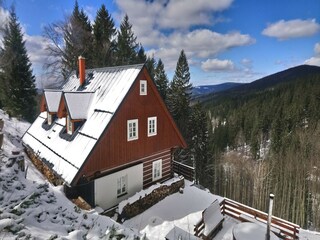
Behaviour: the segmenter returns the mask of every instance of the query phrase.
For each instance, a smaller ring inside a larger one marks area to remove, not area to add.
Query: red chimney
[[[81,56],[78,57],[79,65],[79,74],[80,86],[84,85],[85,81],[85,58]]]

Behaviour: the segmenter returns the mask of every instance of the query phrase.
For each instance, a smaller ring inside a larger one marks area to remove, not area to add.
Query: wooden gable
[[[115,113],[110,123],[102,135],[86,160],[82,166],[73,182],[74,185],[82,175],[88,177],[93,176],[98,172],[102,172],[132,163],[140,159],[160,151],[171,149],[175,147],[186,147],[186,144],[174,121],[164,103],[154,83],[151,79],[145,67],[143,67],[128,93]],[[127,141],[127,120],[138,119],[138,139],[133,141]],[[153,117],[157,116],[157,135],[149,137],[147,131],[148,117]],[[147,95],[140,95],[140,80],[147,80]]]
[[[45,98],[45,97],[44,93],[41,97],[40,108],[40,112],[44,112],[47,111],[47,106]]]

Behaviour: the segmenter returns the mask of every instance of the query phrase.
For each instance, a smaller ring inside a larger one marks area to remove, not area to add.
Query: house
[[[120,66],[85,70],[85,58],[79,57],[79,78],[74,72],[60,90],[45,90],[41,105],[41,113],[23,136],[22,140],[27,153],[35,164],[47,177],[54,184],[64,184],[66,193],[70,197],[82,196],[89,203],[93,206],[97,205],[105,209],[111,208],[124,199],[143,189],[157,182],[161,182],[172,177],[172,162],[173,152],[178,148],[187,147],[183,138],[157,90],[144,65]]]

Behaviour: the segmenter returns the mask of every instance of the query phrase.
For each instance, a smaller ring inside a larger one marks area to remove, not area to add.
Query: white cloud
[[[0,24],[1,22],[0,27],[0,47],[3,47],[2,38],[3,38],[2,33],[3,28],[4,28],[7,23],[9,19],[9,15],[10,15],[8,11],[0,7]]]
[[[316,43],[314,49],[314,51],[316,55],[320,55],[320,42],[318,43]]]
[[[201,68],[205,71],[207,72],[212,71],[229,71],[234,69],[234,65],[232,61],[231,60],[227,60],[211,59],[207,59],[207,60],[202,62],[201,64]]]
[[[27,34],[25,34],[24,37],[26,41],[26,47],[28,52],[28,56],[29,56],[31,62],[35,64],[41,64],[46,61],[45,60],[47,56],[46,48],[47,44],[47,42],[45,38],[41,36],[31,36]]]
[[[279,40],[286,40],[292,38],[304,37],[311,36],[315,34],[320,31],[320,24],[317,23],[315,19],[301,20],[303,19],[293,19],[295,20],[284,21],[286,20],[281,20],[275,23],[270,24],[269,26],[262,31],[262,34],[270,37],[274,37],[278,39]]]
[[[252,60],[245,58],[241,60],[241,64],[244,66],[248,67],[252,67]]]
[[[311,65],[313,65],[320,66],[320,42],[319,42],[317,43],[316,43],[314,47],[314,51],[315,55],[312,57],[308,59],[304,62],[304,64]]]
[[[155,26],[159,29],[187,29],[192,26],[201,25],[211,25],[215,20],[212,13],[224,10],[230,7],[233,0],[178,0],[171,1],[167,0],[150,1],[132,0],[117,0],[116,3],[122,11],[128,14],[130,18],[142,24],[140,28],[151,26]]]
[[[311,65],[320,66],[320,57],[311,57],[311,58],[306,60],[304,63],[308,65]]]
[[[133,26],[133,30],[137,37],[138,42],[141,42],[144,47],[148,49],[147,53],[149,56],[153,54],[157,58],[161,58],[165,65],[167,71],[175,68],[181,49],[184,49],[189,61],[189,65],[196,64],[200,65],[202,60],[204,61],[209,58],[215,58],[217,54],[232,48],[253,44],[256,41],[250,36],[236,31],[228,33],[221,33],[215,32],[206,27],[211,27],[218,21],[222,21],[222,16],[216,16],[216,13],[228,9],[234,0],[176,0],[172,1],[166,0],[151,1],[131,0],[116,0],[117,5],[122,13],[117,16],[128,13],[129,19]]]
[[[162,59],[165,64],[166,68],[172,69],[175,65],[180,53],[181,49],[184,49],[188,58],[190,63],[193,60],[190,58],[206,59],[211,58],[215,56],[220,53],[232,48],[253,44],[256,41],[248,35],[242,34],[238,32],[234,32],[225,34],[221,34],[207,29],[198,29],[200,30],[195,30],[188,33],[178,32],[174,32],[167,36],[160,34],[156,41],[158,45],[151,49],[153,50],[148,51],[149,54],[153,54],[157,57]]]

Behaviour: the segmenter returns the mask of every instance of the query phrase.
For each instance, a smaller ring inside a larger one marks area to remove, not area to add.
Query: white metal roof
[[[64,96],[66,103],[71,119],[87,119],[88,115],[91,111],[93,98],[94,98],[94,92],[83,92],[77,91],[75,92],[66,92],[65,91]]]
[[[62,93],[62,91],[60,90],[46,90],[45,89],[44,94],[48,109],[49,112],[57,112],[58,110],[59,105]]]
[[[74,73],[59,91],[63,91],[68,109],[72,119],[87,119],[76,134],[74,139],[70,141],[61,138],[59,134],[65,126],[65,119],[57,119],[49,130],[45,130],[42,126],[46,117],[46,113],[41,113],[25,134],[22,139],[25,145],[31,146],[32,150],[51,165],[53,170],[63,178],[66,182],[70,184],[76,175],[78,171],[88,156],[104,130],[107,126],[137,77],[144,65],[140,64],[139,65],[123,66],[86,70],[86,81],[85,85],[81,87],[79,83],[79,79]],[[79,92],[73,94],[69,92]]]

